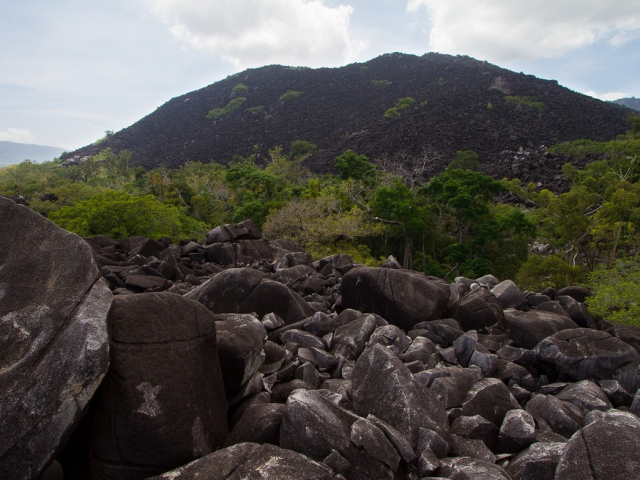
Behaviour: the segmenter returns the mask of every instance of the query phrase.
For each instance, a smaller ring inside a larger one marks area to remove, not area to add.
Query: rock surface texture
[[[90,248],[81,238],[59,228],[36,213],[7,199],[0,198],[0,357],[0,479],[35,479],[54,458],[88,406],[88,402],[106,373],[109,362],[109,349],[106,319],[113,296],[101,278]]]
[[[92,474],[74,475],[62,433],[42,462],[42,469],[56,454],[66,478],[192,479],[289,478],[416,480],[422,478],[528,480],[640,478],[636,451],[640,436],[640,395],[638,391],[640,329],[593,320],[583,302],[590,292],[580,287],[524,293],[513,282],[488,275],[478,279],[457,278],[453,284],[402,269],[390,260],[383,269],[357,266],[346,255],[335,255],[316,261],[290,241],[280,240],[244,251],[241,259],[235,241],[263,242],[249,222],[215,228],[203,241],[185,240],[178,244],[135,237],[117,241],[101,237],[88,239],[114,297],[110,315],[111,367],[84,421],[93,433],[91,444]],[[67,301],[67,297],[41,295],[47,288],[64,289],[71,277],[43,276],[35,291],[22,270],[12,266],[11,277],[2,276],[3,332],[13,335],[10,346],[30,353],[26,337],[32,324],[14,320],[13,302],[18,296],[48,306]],[[3,418],[1,443],[19,437],[6,425],[26,425],[35,410],[17,409]],[[235,255],[231,262],[206,253],[215,244]],[[51,438],[49,434],[34,429],[30,447]],[[6,396],[17,408],[33,397]],[[14,457],[4,455],[0,468],[14,468]],[[107,357],[106,334],[101,343],[90,343]],[[87,266],[93,259],[77,237],[70,237],[86,253]],[[39,245],[54,235],[34,222],[43,233]],[[86,288],[91,292],[97,276],[94,269]],[[25,253],[21,262],[42,264]],[[55,418],[55,414],[41,417],[43,425]],[[13,375],[10,369],[1,373],[3,381]],[[64,356],[67,368],[77,368]]]

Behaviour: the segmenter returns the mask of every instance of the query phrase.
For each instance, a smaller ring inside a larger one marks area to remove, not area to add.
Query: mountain
[[[30,160],[38,162],[51,160],[61,155],[64,151],[64,149],[56,147],[28,144],[18,143],[7,141],[0,141],[0,166],[4,166],[19,163],[25,160]]]
[[[609,140],[627,130],[626,119],[629,109],[571,91],[554,81],[514,72],[468,57],[430,53],[420,56],[395,53],[381,56],[370,61],[337,68],[295,68],[272,65],[244,71],[201,89],[172,99],[141,120],[104,140],[99,146],[89,145],[63,157],[70,158],[92,155],[109,146],[115,152],[126,149],[133,152],[132,164],[150,168],[161,165],[177,167],[187,161],[215,161],[226,164],[236,155],[246,156],[255,151],[258,159],[264,158],[269,149],[281,145],[286,151],[293,140],[304,140],[316,144],[322,150],[307,161],[315,172],[330,172],[335,157],[349,148],[375,159],[402,155],[406,158],[428,157],[427,170],[432,173],[442,170],[459,150],[472,150],[478,153],[485,169],[495,175],[513,176],[512,154],[575,139]],[[399,99],[413,98],[413,106],[384,115]]]
[[[628,98],[623,98],[616,100],[612,101],[612,103],[625,106],[632,109],[640,111],[640,98],[630,97]]]

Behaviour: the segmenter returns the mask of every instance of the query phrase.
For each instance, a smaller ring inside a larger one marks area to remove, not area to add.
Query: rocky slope
[[[315,261],[288,240],[266,243],[251,222],[217,227],[202,242],[184,241],[179,244],[137,237],[116,241],[101,236],[82,241],[22,207],[0,198],[0,216],[23,226],[11,236],[0,236],[0,268],[14,273],[2,276],[1,291],[15,293],[0,306],[0,350],[29,352],[30,369],[20,355],[3,356],[0,396],[0,477],[16,479],[36,478],[49,464],[47,478],[212,479],[268,478],[279,479],[409,479],[426,478],[520,480],[637,478],[640,474],[637,446],[640,440],[639,329],[595,322],[583,303],[589,292],[581,287],[524,293],[510,280],[457,278],[454,284],[399,268],[392,258],[381,268],[358,267],[344,254]],[[43,249],[39,232],[59,248]],[[72,298],[51,293],[88,291]],[[101,265],[102,279],[96,282],[95,261]],[[87,275],[58,275],[73,268]],[[65,340],[67,355],[59,355],[60,340]],[[89,399],[89,413],[77,424]],[[96,379],[105,376],[95,396]]]
[[[552,81],[514,72],[467,57],[430,53],[420,57],[396,53],[384,55],[365,63],[330,69],[305,69],[270,66],[247,70],[206,87],[173,99],[133,125],[115,134],[97,146],[88,146],[69,154],[64,158],[79,158],[109,147],[116,151],[127,149],[134,153],[133,162],[146,168],[162,165],[176,167],[189,160],[229,162],[235,154],[245,156],[255,152],[263,159],[269,149],[279,145],[286,149],[293,140],[304,140],[317,144],[322,151],[309,158],[309,166],[319,173],[332,169],[333,158],[349,148],[375,159],[400,155],[415,159],[427,156],[427,174],[432,175],[442,170],[458,150],[473,150],[479,153],[486,171],[500,177],[513,175],[513,152],[536,150],[541,146],[581,138],[608,140],[627,130],[625,119],[630,110],[573,92]],[[417,103],[392,119],[383,116],[400,98],[412,97]],[[223,108],[238,98],[246,98],[237,110],[215,119],[206,118],[210,110]],[[286,92],[302,92],[296,96]]]

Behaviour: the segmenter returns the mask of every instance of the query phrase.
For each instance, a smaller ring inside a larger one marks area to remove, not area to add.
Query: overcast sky
[[[366,61],[384,53],[399,52],[421,55],[429,51],[467,55],[516,71],[556,80],[570,89],[604,99],[640,95],[640,6],[636,0],[225,0],[0,0],[0,140],[58,146],[71,151],[101,138],[106,130],[119,131],[145,116],[171,98],[208,85],[246,68],[272,64],[317,67],[332,67]]]

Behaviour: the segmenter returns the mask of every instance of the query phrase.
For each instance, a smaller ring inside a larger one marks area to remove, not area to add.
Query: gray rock
[[[640,460],[637,455],[637,447],[640,442],[640,421],[633,415],[605,415],[603,419],[590,424],[575,434],[569,441],[557,466],[555,480],[594,480],[639,478],[640,473]]]
[[[380,345],[374,345],[365,350],[356,363],[352,376],[354,412],[362,416],[371,414],[388,423],[398,430],[406,433],[413,445],[417,445],[420,426],[444,433],[448,427],[445,411],[433,393],[414,379],[411,373],[398,358]]]
[[[537,310],[532,310],[528,312],[522,312],[514,310],[507,310],[505,313],[507,328],[509,329],[509,337],[515,342],[515,346],[528,349],[533,349],[540,341],[553,334],[564,330],[577,328],[577,324],[568,317],[549,312]]]
[[[494,326],[503,329],[505,319],[502,306],[495,296],[489,290],[482,288],[477,288],[466,295],[461,299],[457,310],[454,317],[459,323],[464,331],[481,329]]]
[[[526,404],[526,409],[536,420],[540,425],[547,425],[554,432],[566,438],[568,438],[583,426],[584,420],[584,415],[578,407],[568,402],[563,401],[552,395],[537,394]]]
[[[281,424],[285,408],[284,404],[265,403],[267,404],[257,404],[247,409],[237,422],[231,431],[224,445],[224,447],[246,442],[250,442],[262,444],[269,443],[279,446],[279,436]]]
[[[373,457],[389,466],[393,471],[397,471],[400,461],[400,456],[395,448],[382,431],[373,423],[363,418],[360,418],[351,425],[350,439],[356,446],[364,448],[367,453]]]
[[[540,442],[535,443],[512,458],[506,469],[512,480],[554,480],[557,466],[565,448],[566,444],[561,442]]]
[[[637,388],[637,368],[640,361],[640,354],[631,346],[605,332],[582,328],[576,328],[562,331],[546,338],[535,347],[536,354],[539,361],[553,366],[575,380],[582,380],[587,379],[600,380],[615,379],[629,392],[635,392]]]
[[[329,467],[314,461],[301,454],[269,444],[260,445],[255,443],[241,443],[212,453],[184,466],[159,476],[149,478],[148,480],[195,480],[203,478],[210,480],[234,480],[253,479],[276,480],[329,480],[338,478]]]
[[[526,300],[524,294],[516,284],[511,280],[505,280],[492,288],[491,291],[496,297],[502,306],[503,309],[511,308],[520,309],[525,305]]]
[[[571,403],[579,408],[585,415],[592,410],[597,410],[604,411],[609,410],[612,406],[604,391],[596,384],[589,380],[585,380],[569,385],[556,395],[557,398],[563,401]]]
[[[462,414],[468,416],[479,415],[498,426],[503,422],[504,417],[509,410],[521,408],[513,397],[504,383],[498,379],[492,378],[486,378],[474,384],[462,399]]]
[[[535,420],[529,413],[524,410],[513,410],[507,411],[499,431],[497,448],[500,452],[511,453],[517,453],[529,446],[536,441],[535,433]]]
[[[266,355],[263,349],[267,336],[266,331],[260,321],[252,315],[246,314],[223,314],[215,316],[218,354],[224,382],[225,391],[230,395],[236,392],[251,379],[264,363]]]
[[[267,274],[250,268],[235,268],[223,271],[190,292],[185,296],[201,303],[215,313],[256,313],[261,317],[269,313],[274,313],[280,317],[288,324],[310,317],[314,312],[308,304],[296,293],[281,283],[269,279]]]
[[[106,319],[113,297],[105,283],[99,279],[99,272],[89,245],[79,237],[61,229],[35,212],[0,196],[0,271],[0,432],[0,478],[21,479],[37,478],[49,464],[87,408],[88,403],[105,375],[109,362],[109,348]]]

